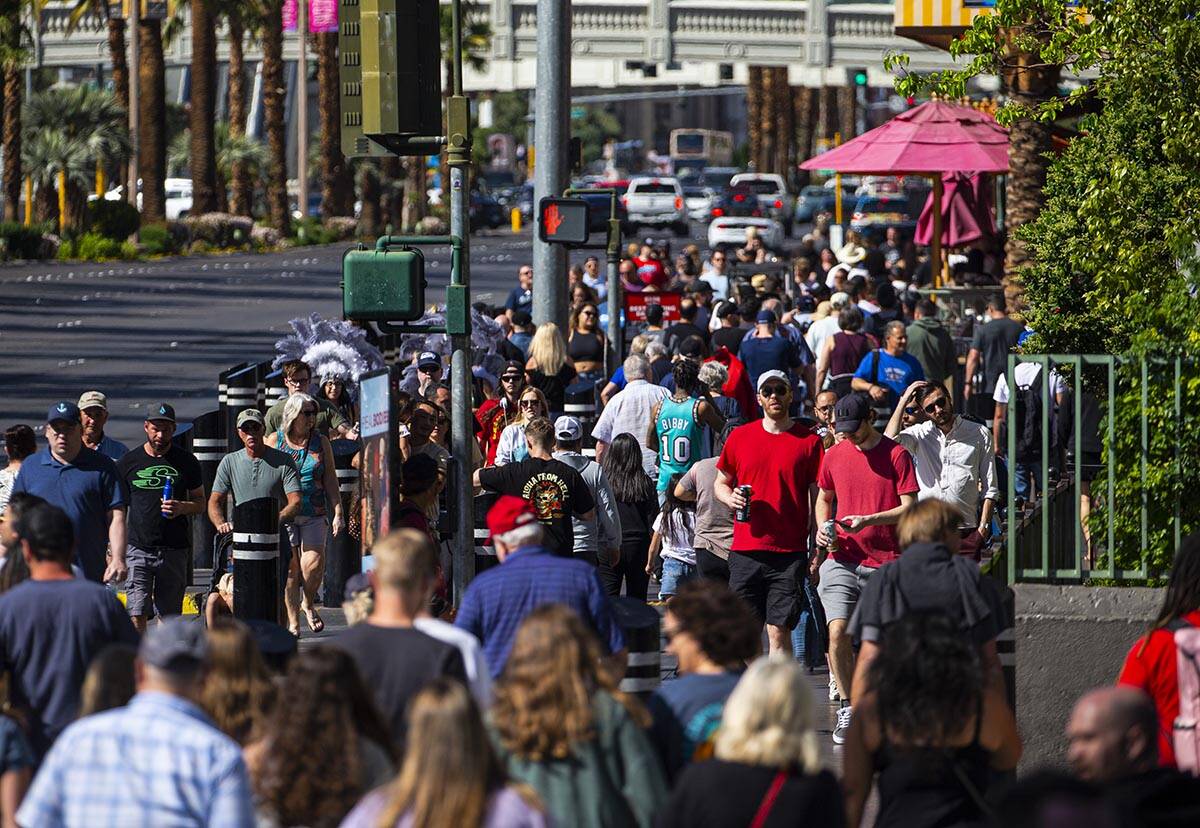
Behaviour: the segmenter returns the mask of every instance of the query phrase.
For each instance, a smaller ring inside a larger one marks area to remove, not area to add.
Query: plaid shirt
[[[255,824],[250,785],[239,745],[214,728],[207,716],[191,702],[165,693],[141,692],[125,707],[86,717],[67,728],[53,745],[16,816],[21,826],[143,826],[157,828],[212,825],[227,828],[249,828]]]

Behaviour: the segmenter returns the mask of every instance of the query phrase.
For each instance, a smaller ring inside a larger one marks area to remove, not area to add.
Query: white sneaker
[[[841,745],[845,743],[848,730],[851,720],[851,707],[847,706],[839,708],[837,714],[836,725],[832,733],[832,739],[835,744]]]
[[[834,676],[830,675],[828,687],[828,700],[831,702],[835,702],[840,701],[840,695],[837,683]]]

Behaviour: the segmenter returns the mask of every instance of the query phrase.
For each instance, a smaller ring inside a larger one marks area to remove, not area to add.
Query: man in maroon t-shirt
[[[919,489],[911,457],[901,445],[877,432],[872,423],[873,409],[866,395],[854,393],[837,401],[835,408],[835,432],[847,435],[826,452],[818,478],[820,492],[815,508],[818,531],[816,540],[819,548],[826,551],[835,540],[825,533],[824,523],[833,517],[836,500],[836,546],[822,563],[820,554],[813,556],[809,572],[820,574],[818,591],[828,622],[830,663],[843,701],[833,735],[834,743],[843,744],[850,721],[851,682],[854,671],[854,650],[846,628],[866,580],[878,567],[898,557],[900,550],[894,527],[904,509],[916,500]]]
[[[793,389],[787,376],[779,370],[763,371],[758,382],[758,400],[765,418],[735,429],[728,437],[717,465],[718,474],[713,488],[716,498],[734,510],[749,506],[749,520],[736,522],[729,561],[729,586],[752,605],[767,626],[770,652],[790,652],[789,634],[800,616],[798,580],[803,574],[811,530],[811,502],[817,495],[817,475],[823,453],[821,441],[809,428],[789,417]],[[744,484],[753,487],[748,500],[736,488]]]

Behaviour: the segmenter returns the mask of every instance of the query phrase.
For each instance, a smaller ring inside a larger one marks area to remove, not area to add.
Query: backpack
[[[1200,627],[1196,627],[1181,619],[1177,619],[1166,628],[1173,631],[1177,654],[1176,659],[1179,706],[1179,712],[1173,723],[1173,743],[1177,767],[1180,771],[1200,776]]]
[[[801,592],[802,611],[797,625],[793,632],[793,656],[808,668],[809,672],[825,665],[825,658],[828,648],[826,637],[826,620],[824,610],[816,591],[808,579],[804,576]]]

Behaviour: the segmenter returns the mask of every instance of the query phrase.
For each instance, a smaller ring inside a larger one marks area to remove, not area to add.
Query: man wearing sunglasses
[[[737,428],[727,438],[719,460],[714,490],[717,499],[735,511],[749,508],[749,521],[735,521],[729,564],[729,586],[754,607],[760,620],[767,625],[770,653],[790,652],[790,631],[801,615],[797,581],[803,574],[811,532],[812,502],[816,496],[818,472],[824,452],[819,438],[806,426],[789,415],[793,397],[792,383],[784,372],[770,369],[758,377],[758,401],[765,414],[762,419]],[[751,486],[749,499],[740,487]]]
[[[317,416],[316,427],[321,434],[332,440],[340,438],[358,440],[357,427],[352,426],[335,406],[322,396],[314,395],[320,408]],[[290,360],[279,366],[283,376],[283,383],[288,395],[296,393],[309,393],[312,385],[312,373],[308,365],[300,360]],[[272,433],[278,430],[282,424],[283,410],[287,397],[285,396],[272,405],[266,412],[264,419],[266,433]]]
[[[499,377],[498,395],[493,399],[485,400],[476,413],[476,419],[480,427],[476,435],[483,448],[486,466],[494,466],[500,435],[508,425],[517,421],[520,416],[519,400],[526,386],[526,376],[523,362],[515,361],[507,362]]]
[[[919,499],[937,498],[953,505],[961,515],[960,533],[962,537],[961,553],[978,557],[980,547],[991,534],[990,525],[998,490],[991,434],[984,425],[965,419],[956,413],[946,386],[940,382],[916,382],[906,389],[884,432],[912,454],[920,490]],[[905,408],[913,404],[928,417],[926,421],[901,429]]]

